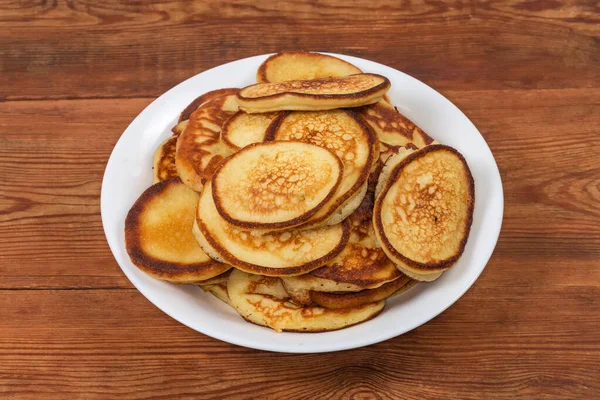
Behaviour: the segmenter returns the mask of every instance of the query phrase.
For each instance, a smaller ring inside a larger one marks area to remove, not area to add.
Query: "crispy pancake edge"
[[[204,103],[213,99],[219,97],[232,94],[236,94],[239,90],[238,88],[224,88],[207,92],[193,100],[181,113],[179,118],[178,123],[188,119],[191,115],[198,107]]]

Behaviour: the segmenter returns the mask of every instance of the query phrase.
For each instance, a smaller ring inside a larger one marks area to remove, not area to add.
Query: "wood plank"
[[[481,398],[510,399],[518,398],[553,399],[595,398],[600,392],[598,355],[600,348],[597,332],[600,327],[600,315],[596,312],[600,289],[584,286],[566,288],[547,283],[532,297],[530,288],[472,290],[453,307],[431,322],[406,335],[367,348],[330,354],[308,355],[276,354],[245,349],[211,339],[178,324],[151,305],[135,290],[43,291],[0,291],[0,307],[4,317],[0,321],[0,391],[3,398],[36,399],[101,399],[118,397],[127,399],[208,398],[368,398],[374,392],[391,399]]]
[[[400,2],[388,4],[364,0],[350,6],[336,1],[300,3],[292,1],[260,4],[244,0],[233,2],[191,2],[183,4],[177,1],[126,4],[116,1],[96,3],[82,2],[9,2],[0,9],[0,20],[6,28],[0,31],[0,49],[4,49],[0,62],[0,99],[11,100],[156,96],[188,77],[225,62],[257,54],[285,50],[316,50],[340,52],[379,61],[408,73],[441,90],[468,90],[520,88],[542,89],[548,88],[598,87],[600,54],[598,14],[599,6],[594,2],[560,5],[555,1],[464,2]]]
[[[121,100],[41,101],[6,102],[0,105],[0,179],[3,183],[0,218],[0,270],[3,288],[66,288],[131,287],[112,258],[103,234],[99,213],[100,184],[106,160],[121,132],[129,122],[151,99]],[[445,93],[471,117],[486,138],[495,155],[502,174],[506,196],[504,226],[492,265],[511,264],[516,272],[522,267],[514,259],[525,260],[537,269],[547,265],[566,265],[575,257],[588,268],[577,268],[578,279],[592,274],[600,256],[600,212],[596,206],[600,197],[600,161],[594,149],[600,144],[596,129],[600,122],[600,91],[592,89],[575,90],[505,91],[452,91]],[[561,269],[557,268],[548,279],[557,279]],[[28,124],[33,115],[37,124]]]

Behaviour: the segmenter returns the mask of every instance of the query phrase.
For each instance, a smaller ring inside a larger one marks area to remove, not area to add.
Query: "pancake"
[[[191,115],[198,107],[207,102],[220,97],[230,95],[234,95],[240,90],[236,88],[224,88],[210,91],[200,96],[191,102],[181,113],[178,122],[179,123],[189,119]]]
[[[258,143],[264,141],[267,128],[272,121],[277,115],[277,113],[249,114],[239,111],[226,121],[222,128],[221,139],[226,146],[234,152],[253,143]]]
[[[412,280],[406,276],[402,277],[374,289],[368,289],[358,292],[342,293],[331,293],[312,291],[310,293],[311,300],[317,305],[323,307],[331,309],[339,309],[357,307],[385,299],[391,296]]]
[[[187,187],[177,178],[171,178],[153,185],[143,193],[130,210],[125,220],[125,242],[127,251],[133,264],[148,274],[156,278],[176,283],[193,283],[215,277],[227,271],[231,266],[215,262],[204,253],[192,234],[195,208],[198,201],[198,195]]]
[[[333,197],[342,180],[344,169],[341,161],[331,150],[313,144],[291,141],[274,141],[265,143],[258,143],[248,146],[224,160],[213,176],[212,183],[213,199],[218,212],[231,225],[244,229],[263,230],[279,230],[297,226],[307,221],[325,205]]]
[[[172,136],[167,139],[159,146],[155,152],[153,160],[153,175],[154,177],[153,184],[170,178],[177,177],[178,175],[175,163],[175,156],[177,140],[177,136]]]
[[[212,278],[196,282],[197,285],[202,286],[216,285],[217,284],[226,283],[228,279],[231,272],[231,268],[225,272]]]
[[[172,132],[174,136],[178,136],[184,131],[187,126],[189,122],[189,120],[187,119],[185,120],[180,122],[171,129]]]
[[[473,217],[474,201],[474,181],[468,166],[461,154],[453,148],[443,145],[431,145],[421,150],[411,153],[393,168],[375,202],[373,221],[376,235],[384,251],[402,272],[417,280],[432,280],[437,278],[440,273],[450,268],[462,256],[469,234]]]
[[[239,108],[248,113],[259,113],[286,110],[301,110],[306,111],[327,110],[339,108],[357,107],[374,103],[380,100],[390,87],[390,83],[388,79],[380,75],[372,74],[358,74],[342,77],[337,77],[269,83],[261,83],[252,85],[242,89],[238,92],[237,97]]]
[[[282,112],[271,124],[264,140],[291,140],[311,143],[331,150],[341,159],[344,167],[343,179],[336,193],[323,208],[312,217],[306,226],[318,226],[328,222],[334,214],[338,214],[332,223],[338,223],[355,210],[360,204],[364,196],[367,178],[379,152],[379,141],[374,133],[355,112],[348,110],[332,110],[328,111],[298,112]]]
[[[406,146],[411,144],[419,148],[421,148],[431,143],[434,140],[421,129],[400,113],[389,103],[385,101],[379,101],[379,102],[358,108],[359,113],[376,132],[381,142],[391,145],[400,146]]]
[[[281,52],[267,58],[259,67],[257,73],[257,81],[262,83],[273,82],[280,82],[294,80],[307,80],[321,78],[344,76],[362,73],[362,71],[353,65],[336,57],[317,53],[307,52]]]
[[[229,299],[227,288],[227,282],[221,283],[201,286],[203,290],[210,293],[220,300],[229,305],[233,307]]]
[[[180,136],[177,142],[175,159],[177,171],[182,180],[187,186],[196,191],[201,191],[204,184],[212,175],[224,158],[232,153],[220,140],[221,127],[225,121],[238,111],[235,95],[231,94],[225,96],[217,97],[203,104],[191,114],[188,125]]]
[[[287,276],[303,274],[324,265],[341,252],[348,240],[349,234],[349,228],[346,222],[336,225],[310,230],[291,230],[262,234],[250,231],[243,231],[229,224],[219,215],[214,204],[212,192],[212,186],[209,180],[200,197],[196,214],[197,227],[195,236],[200,244],[211,256],[216,252],[218,259],[222,260],[243,271],[271,276]]]
[[[227,288],[230,302],[239,314],[245,319],[258,325],[269,327],[278,332],[284,331],[307,332],[321,332],[335,330],[354,325],[368,320],[379,314],[385,306],[385,301],[374,302],[360,307],[334,310],[317,307],[300,307],[288,301],[284,290],[279,279],[250,274],[234,269],[228,282]]]

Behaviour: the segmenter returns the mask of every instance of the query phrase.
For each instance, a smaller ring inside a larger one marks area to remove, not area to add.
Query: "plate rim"
[[[502,226],[504,214],[504,192],[500,172],[495,158],[484,137],[469,118],[453,103],[442,94],[423,82],[401,71],[381,63],[362,58],[329,52],[318,52],[333,56],[351,62],[365,62],[372,63],[415,81],[439,98],[465,119],[468,124],[478,133],[491,156],[494,168],[491,172],[498,185],[498,211],[499,217],[492,228],[486,225],[486,236],[493,237],[493,242],[489,246],[489,253],[485,257],[485,261],[480,269],[456,295],[435,313],[421,321],[416,321],[400,331],[384,330],[380,334],[368,335],[362,338],[358,338],[349,344],[343,341],[329,346],[317,348],[298,346],[292,348],[281,345],[272,345],[267,342],[257,343],[238,336],[233,336],[221,331],[201,330],[192,326],[183,319],[165,310],[154,297],[150,290],[139,284],[133,274],[121,265],[117,257],[116,243],[112,243],[111,236],[107,229],[105,208],[107,203],[105,187],[109,178],[109,165],[127,131],[134,129],[137,122],[142,120],[153,106],[168,94],[175,91],[179,88],[188,85],[190,81],[201,75],[209,73],[234,63],[242,63],[266,58],[276,53],[263,54],[247,57],[222,64],[203,71],[190,77],[174,86],[160,95],[147,105],[130,123],[119,137],[112,150],[106,164],[101,186],[100,203],[102,225],[105,236],[113,257],[122,271],[135,288],[151,303],[163,312],[180,323],[195,331],[221,341],[248,348],[267,351],[287,353],[318,353],[339,351],[358,348],[382,342],[404,334],[434,319],[458,301],[472,286],[486,267],[495,250]],[[324,335],[340,331],[324,332],[309,335]]]

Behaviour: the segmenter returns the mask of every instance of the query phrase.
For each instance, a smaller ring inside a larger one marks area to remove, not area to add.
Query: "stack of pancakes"
[[[473,178],[463,157],[456,150],[438,143],[398,112],[385,95],[390,86],[388,78],[363,72],[343,60],[317,53],[279,53],[267,59],[258,69],[257,84],[241,89],[226,88],[203,94],[184,109],[171,137],[159,146],[154,157],[154,183],[136,202],[125,219],[125,244],[133,264],[154,277],[176,283],[197,284],[234,308],[245,320],[281,331],[317,332],[343,328],[375,317],[384,307],[386,298],[404,292],[419,281],[432,281],[452,266],[463,252],[472,221],[474,198]]]

